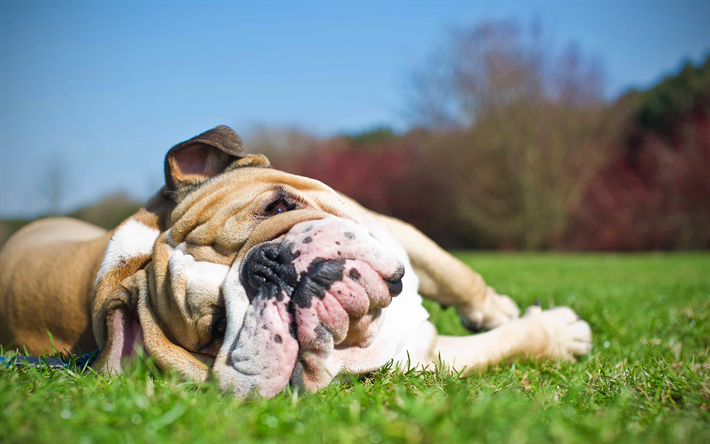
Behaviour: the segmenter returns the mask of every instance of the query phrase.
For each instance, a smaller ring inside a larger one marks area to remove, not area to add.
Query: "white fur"
[[[134,220],[130,219],[118,228],[108,243],[100,269],[97,275],[96,282],[106,273],[117,266],[123,261],[142,255],[151,254],[155,241],[160,234],[159,230],[147,226]]]
[[[191,297],[215,295],[218,295],[220,288],[226,277],[229,267],[224,265],[205,261],[196,261],[192,255],[184,252],[185,248],[184,244],[180,244],[177,248],[170,253],[169,263],[170,273],[172,277],[183,276],[186,280],[186,291]]]
[[[406,362],[408,351],[411,355],[418,354],[423,342],[430,341],[424,345],[428,347],[431,341],[429,332],[428,322],[429,314],[422,304],[422,298],[419,294],[419,279],[415,272],[403,247],[384,226],[373,221],[368,221],[368,228],[375,238],[396,255],[405,267],[405,273],[402,279],[403,287],[402,292],[397,296],[393,298],[391,304],[383,310],[384,321],[382,329],[391,329],[391,336],[396,343],[396,353],[393,357],[396,362]],[[426,337],[422,338],[422,332],[427,332]]]
[[[187,246],[183,243],[172,249],[169,254],[169,274],[173,288],[174,296],[178,298],[177,302],[181,310],[187,310],[183,313],[186,317],[195,310],[199,310],[202,305],[207,301],[217,302],[222,284],[229,270],[229,266],[205,261],[198,261],[190,254],[185,252]]]
[[[171,229],[168,229],[166,232],[166,241],[170,247],[175,248],[179,248],[179,245],[175,242],[173,238],[172,239]],[[182,245],[184,246],[184,242]]]
[[[229,348],[229,344],[233,344],[242,328],[244,322],[244,318],[250,303],[245,289],[240,280],[241,268],[241,262],[235,261],[228,273],[223,285],[224,296],[227,319],[227,329],[225,334],[224,345],[220,353],[226,353]]]
[[[220,288],[226,277],[230,267],[220,264],[203,261],[195,261],[194,266],[186,271],[187,277],[187,290],[188,294],[213,295],[219,294]]]

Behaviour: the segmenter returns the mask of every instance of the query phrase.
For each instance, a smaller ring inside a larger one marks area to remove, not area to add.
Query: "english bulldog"
[[[165,184],[143,209],[109,232],[77,220],[56,217],[32,223],[11,237],[0,255],[0,343],[36,354],[51,350],[101,349],[94,369],[116,374],[141,346],[158,364],[196,382],[215,377],[223,389],[241,397],[256,394],[271,398],[289,385],[310,392],[326,386],[339,374],[364,374],[393,361],[400,366],[432,368],[442,361],[464,374],[514,356],[572,359],[591,350],[591,328],[569,308],[529,308],[521,318],[517,303],[486,285],[483,278],[407,223],[371,212],[320,182],[273,169],[265,156],[248,153],[236,132],[221,125],[169,149],[164,163]],[[465,327],[486,333],[457,337],[438,335],[422,304],[422,297],[456,309]]]

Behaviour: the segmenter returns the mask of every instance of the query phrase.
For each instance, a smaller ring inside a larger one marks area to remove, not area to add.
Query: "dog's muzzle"
[[[264,243],[253,248],[249,253],[244,261],[242,282],[248,283],[247,293],[251,301],[257,296],[266,297],[273,297],[280,301],[284,294],[290,295],[295,304],[302,307],[310,305],[310,301],[314,296],[323,299],[326,292],[334,282],[342,280],[345,266],[346,259],[338,259],[326,260],[322,258],[316,258],[310,264],[307,272],[302,272],[298,275],[294,263],[301,253],[294,254],[294,244],[289,241]],[[391,297],[399,295],[402,290],[402,278],[404,274],[404,268],[400,267],[392,275],[382,278],[388,289]],[[357,269],[351,268],[348,276],[352,279],[357,281],[361,277]]]
[[[363,227],[352,222],[331,216],[323,220],[302,222],[291,229],[284,238],[254,246],[241,264],[240,279],[249,302],[241,329],[233,342],[222,347],[229,347],[225,366],[235,373],[228,376],[230,388],[240,397],[255,390],[265,397],[275,396],[289,383],[312,391],[328,384],[337,373],[339,364],[333,361],[333,348],[366,347],[375,340],[381,324],[379,314],[402,290],[403,266],[393,253],[389,251]],[[229,289],[225,288],[225,298],[229,297]]]

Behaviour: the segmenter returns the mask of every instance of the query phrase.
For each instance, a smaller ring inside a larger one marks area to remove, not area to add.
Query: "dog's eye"
[[[226,318],[221,318],[214,324],[213,329],[213,339],[223,338],[225,336],[226,330],[227,325]]]
[[[289,209],[283,201],[279,201],[276,205],[271,208],[270,207],[269,214],[270,216],[274,216],[280,214],[284,212],[289,211]]]

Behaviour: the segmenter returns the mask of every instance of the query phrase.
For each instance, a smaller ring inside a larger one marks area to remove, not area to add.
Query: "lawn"
[[[559,442],[710,442],[710,321],[710,254],[581,255],[462,253],[458,255],[501,292],[510,294],[525,308],[539,298],[544,306],[569,305],[589,322],[595,335],[593,353],[576,363],[516,361],[492,368],[489,372],[462,379],[446,371],[405,373],[377,372],[360,381],[335,383],[314,395],[284,393],[271,400],[240,401],[222,395],[214,385],[199,386],[157,373],[148,361],[138,363],[131,375],[110,379],[94,374],[78,375],[71,371],[43,369],[0,369],[0,442],[89,442],[202,441],[399,442],[436,442],[459,441],[506,442],[552,441]],[[453,311],[427,305],[441,333],[464,334]]]

